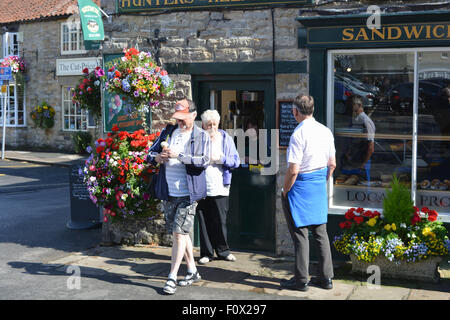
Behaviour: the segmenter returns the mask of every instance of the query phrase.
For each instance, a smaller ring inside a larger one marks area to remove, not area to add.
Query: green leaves
[[[413,203],[409,189],[405,186],[401,184],[395,174],[394,174],[391,186],[392,189],[386,191],[386,197],[383,203],[383,210],[384,220],[388,223],[395,223],[398,227],[402,222],[409,225],[414,214],[414,210]]]

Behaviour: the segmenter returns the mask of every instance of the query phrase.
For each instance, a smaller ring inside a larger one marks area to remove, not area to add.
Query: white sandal
[[[209,257],[205,256],[206,257],[201,257],[203,258],[199,259],[198,263],[203,265],[204,264],[205,264],[211,261]]]
[[[230,261],[232,262],[236,261],[236,257],[232,254],[229,254],[225,259],[226,261]]]

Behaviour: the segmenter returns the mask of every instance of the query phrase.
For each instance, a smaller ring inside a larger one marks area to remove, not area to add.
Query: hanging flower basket
[[[167,71],[157,65],[149,52],[141,52],[134,48],[124,49],[125,55],[120,62],[111,67],[103,78],[105,82],[105,87],[109,92],[121,95],[131,104],[131,113],[137,113],[144,121],[144,127],[146,123],[145,118],[150,109],[158,105],[160,99],[172,93],[174,86],[173,82],[168,75]]]
[[[160,133],[146,134],[143,129],[130,134],[124,131],[119,132],[118,126],[113,126],[113,133],[108,133],[108,139],[98,139],[93,146],[86,149],[91,155],[86,161],[83,169],[79,173],[84,176],[84,181],[87,185],[91,200],[96,204],[104,208],[104,222],[111,220],[112,223],[125,220],[129,217],[151,217],[160,214],[159,200],[152,199],[148,190],[149,183],[153,175],[159,171],[157,167],[149,166],[144,163],[149,149]]]
[[[24,82],[24,75],[26,71],[26,64],[23,58],[16,56],[9,56],[4,59],[3,60],[0,64],[1,67],[10,67],[14,78],[16,82],[20,82],[20,83]]]
[[[81,108],[86,109],[90,112],[89,113],[99,119],[101,115],[101,78],[105,75],[104,71],[100,67],[96,67],[95,69],[90,72],[87,68],[83,69],[83,76],[79,83],[76,87],[71,89],[72,93],[72,101],[79,104]]]
[[[54,125],[54,121],[55,111],[53,107],[49,105],[48,104],[47,102],[43,101],[43,102],[34,108],[30,114],[31,118],[34,122],[35,126],[44,129],[49,129],[53,127]]]

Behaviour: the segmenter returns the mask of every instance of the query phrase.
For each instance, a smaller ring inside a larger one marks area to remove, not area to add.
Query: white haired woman
[[[203,128],[209,133],[211,140],[211,160],[206,169],[207,197],[198,203],[197,210],[200,228],[200,264],[205,264],[214,259],[214,250],[220,260],[235,261],[235,257],[230,251],[227,241],[227,235],[226,220],[229,209],[229,195],[232,176],[230,170],[239,167],[240,163],[240,159],[233,140],[224,130],[218,129],[220,121],[220,114],[215,110],[207,110],[201,116]]]

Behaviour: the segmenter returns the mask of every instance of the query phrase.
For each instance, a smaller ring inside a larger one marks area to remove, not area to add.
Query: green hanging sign
[[[99,8],[95,3],[90,0],[78,0],[78,4],[80,17],[82,28],[84,41],[104,41],[104,28],[102,18],[102,14]]]

